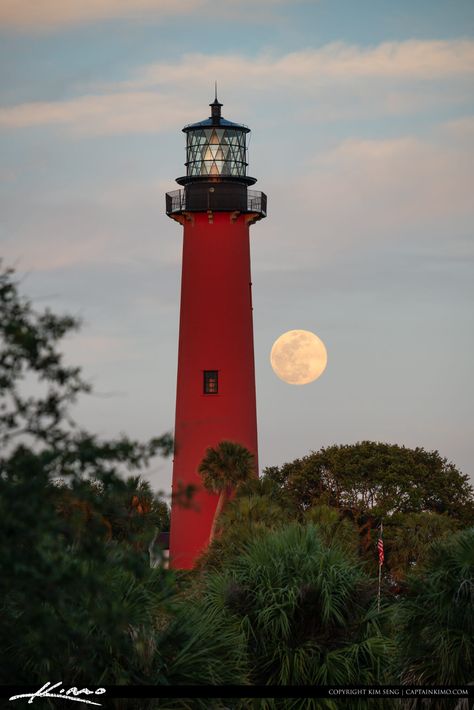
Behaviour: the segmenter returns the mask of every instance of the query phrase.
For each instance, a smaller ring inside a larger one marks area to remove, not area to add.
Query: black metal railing
[[[260,191],[251,190],[247,190],[247,212],[256,212],[262,214],[262,216],[266,216],[267,212],[267,198],[266,194]]]
[[[186,211],[204,211],[208,210],[219,211],[237,211],[247,213],[255,213],[265,218],[267,211],[267,195],[260,191],[244,189],[243,193],[237,194],[234,189],[222,189],[219,185],[219,188],[193,194],[185,189],[173,191],[166,193],[166,213],[170,215]]]
[[[185,210],[185,201],[184,190],[177,190],[166,193],[166,212],[168,215]]]

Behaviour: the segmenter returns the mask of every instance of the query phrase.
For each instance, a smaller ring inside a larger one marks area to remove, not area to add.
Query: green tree
[[[239,486],[235,498],[230,501],[217,521],[216,536],[199,560],[198,567],[208,569],[221,569],[228,559],[247,551],[249,544],[258,537],[279,529],[298,519],[302,524],[313,523],[325,544],[335,544],[356,560],[359,547],[358,529],[354,522],[341,516],[337,510],[329,506],[321,504],[308,509],[303,515],[297,516],[289,507],[284,505],[275,485],[270,479],[252,479],[248,482]]]
[[[399,673],[403,684],[463,685],[472,683],[474,679],[474,528],[470,528],[434,544],[431,548],[425,565],[409,577],[407,594],[396,607],[394,625],[398,632],[397,636]]]
[[[454,465],[443,458],[436,451],[428,452],[421,448],[412,449],[392,444],[364,441],[356,444],[331,446],[282,466],[266,469],[264,474],[278,483],[283,493],[301,510],[308,508],[323,497],[331,505],[359,514],[368,514],[379,517],[391,514],[430,511],[451,516],[463,520],[472,516],[474,509],[474,492],[467,475],[462,474]]]
[[[323,541],[327,545],[336,545],[346,552],[347,555],[353,559],[357,559],[359,548],[359,539],[357,526],[353,520],[342,516],[338,510],[322,503],[311,507],[304,512],[303,519],[304,523],[311,523],[315,525]]]
[[[214,539],[218,519],[224,507],[226,501],[230,499],[232,492],[256,474],[255,467],[255,457],[250,451],[240,444],[230,441],[222,441],[215,447],[209,447],[206,451],[205,456],[197,469],[203,480],[204,488],[213,493],[218,493],[219,497],[211,529],[209,540],[210,544]]]
[[[59,677],[66,685],[225,682],[245,682],[239,629],[214,625],[186,609],[179,598],[173,573],[158,567],[151,570],[145,543],[159,526],[167,526],[167,506],[139,476],[154,455],[171,453],[172,440],[169,434],[141,444],[124,436],[106,442],[75,426],[69,410],[79,394],[90,392],[78,368],[65,365],[60,349],[61,339],[80,324],[73,318],[38,311],[21,295],[12,270],[0,270],[0,646],[1,650],[0,683],[40,683]]]
[[[416,568],[423,565],[433,543],[455,533],[459,525],[457,521],[447,516],[429,512],[420,513],[398,513],[387,518],[384,524],[384,543],[386,564],[393,580],[399,584],[403,582],[407,574]]]
[[[109,540],[117,541],[130,546],[135,550],[145,550],[155,533],[169,531],[169,507],[161,495],[154,492],[148,482],[139,476],[130,476],[125,479],[118,477],[103,480],[75,478],[68,482],[61,481],[57,483],[56,508],[60,515],[70,523],[74,521],[75,535],[82,533],[80,529],[101,522],[105,536]]]
[[[302,526],[294,523],[255,539],[249,544],[246,552],[227,560],[222,571],[207,575],[203,602],[216,617],[223,617],[231,623],[237,620],[246,637],[251,684],[304,685],[376,684],[384,680],[384,665],[392,649],[390,642],[381,632],[376,611],[376,585],[336,545],[325,545],[315,525]]]
[[[328,505],[338,511],[341,518],[355,522],[358,528],[360,552],[363,558],[376,565],[376,542],[379,526],[383,521],[388,543],[385,570],[390,575],[393,562],[393,576],[400,581],[408,570],[421,559],[424,542],[443,535],[449,529],[455,529],[474,521],[474,493],[468,478],[436,451],[428,452],[421,448],[412,449],[392,444],[365,441],[350,445],[334,445],[279,467],[268,468],[264,472],[264,479],[270,479],[279,489],[281,502],[295,511],[295,519],[303,520],[315,506]],[[401,546],[403,539],[407,546],[404,555]],[[409,529],[416,534],[410,539]]]
[[[216,535],[211,543],[198,560],[198,568],[207,570],[214,569],[221,569],[228,559],[236,556],[247,550],[248,544],[255,539],[290,522],[291,518],[287,510],[267,496],[256,494],[245,495],[238,491],[236,497],[230,501],[216,523]]]

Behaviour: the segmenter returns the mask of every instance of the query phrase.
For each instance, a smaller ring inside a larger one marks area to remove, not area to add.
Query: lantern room
[[[210,106],[212,115],[205,120],[185,126],[182,130],[186,135],[186,175],[175,180],[185,189],[169,192],[166,196],[166,210],[168,215],[174,218],[179,217],[183,212],[206,211],[227,211],[253,214],[256,220],[266,216],[266,196],[262,192],[248,189],[257,179],[247,176],[247,135],[251,132],[247,126],[229,121],[221,116],[221,105],[216,96]]]
[[[204,177],[226,177],[246,179],[247,157],[246,136],[251,130],[245,126],[234,123],[225,119],[221,115],[221,104],[217,99],[210,105],[212,112],[211,117],[206,120],[187,126],[183,129],[187,136],[186,155],[187,178]]]

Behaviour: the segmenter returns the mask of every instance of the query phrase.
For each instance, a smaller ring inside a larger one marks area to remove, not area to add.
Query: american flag
[[[381,524],[380,529],[379,538],[377,544],[378,553],[379,565],[383,565],[384,561],[384,545],[382,536],[383,534],[383,529]]]

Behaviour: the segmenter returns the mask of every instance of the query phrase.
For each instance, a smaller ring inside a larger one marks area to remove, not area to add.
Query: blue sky
[[[260,465],[277,465],[325,445],[371,439],[436,449],[467,473],[473,473],[473,349],[474,4],[466,1],[313,0],[235,0],[226,4],[199,0],[88,0],[75,3],[18,0],[0,5],[1,44],[0,166],[1,253],[24,277],[24,289],[37,303],[82,316],[84,327],[64,345],[69,361],[82,365],[98,394],[79,403],[78,420],[106,437],[122,431],[144,438],[173,428],[174,414],[181,246],[180,228],[164,214],[164,191],[177,187],[173,179],[184,173],[184,124],[207,118],[216,78],[225,117],[251,126],[250,170],[269,199],[269,217],[251,228]],[[284,331],[296,328],[313,330],[328,348],[328,368],[319,380],[302,388],[284,384],[270,371],[269,354],[273,341]],[[171,463],[157,461],[149,475],[155,488],[169,489]]]

